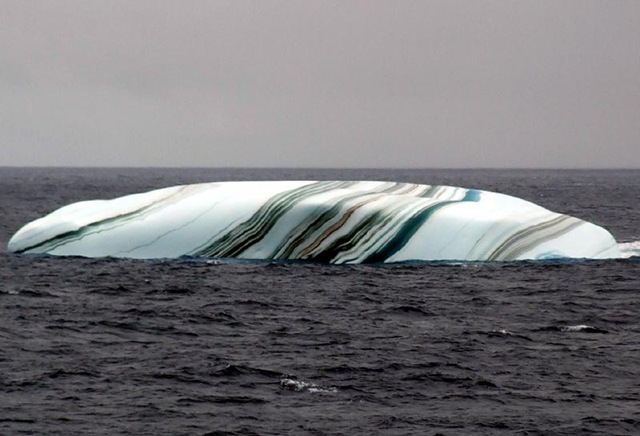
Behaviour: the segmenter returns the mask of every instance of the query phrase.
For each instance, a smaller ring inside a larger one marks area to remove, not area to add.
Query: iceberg
[[[84,201],[65,206],[22,227],[9,241],[8,250],[13,253],[46,254],[59,256],[118,257],[142,259],[192,257],[270,260],[297,260],[336,264],[348,264],[443,260],[462,261],[509,261],[531,259],[581,258],[606,258],[621,257],[618,245],[610,233],[601,227],[571,216],[555,213],[528,201],[498,193],[458,187],[375,181],[248,181],[209,183],[175,186],[108,200]]]

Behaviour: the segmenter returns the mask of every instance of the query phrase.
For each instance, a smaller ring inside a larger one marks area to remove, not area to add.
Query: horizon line
[[[640,167],[619,167],[615,166],[607,167],[583,167],[579,166],[573,167],[566,166],[550,167],[530,167],[524,166],[502,167],[481,166],[477,167],[451,167],[447,166],[437,167],[408,167],[392,166],[386,167],[370,166],[355,167],[343,166],[238,166],[233,165],[223,166],[176,166],[154,165],[147,166],[127,165],[123,166],[109,165],[0,165],[0,169],[169,169],[173,170],[180,169],[217,170],[228,169],[293,170],[506,170],[535,170],[600,171],[618,170],[627,171],[640,170]]]

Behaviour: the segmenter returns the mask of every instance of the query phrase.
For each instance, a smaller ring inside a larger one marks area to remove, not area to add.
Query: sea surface
[[[640,170],[616,171],[530,170],[338,170],[284,169],[104,169],[0,168],[0,435],[360,435],[640,435]],[[582,218],[608,228],[620,243],[626,258],[614,260],[492,263],[441,262],[359,266],[331,266],[318,264],[189,260],[133,260],[19,256],[6,253],[6,242],[22,225],[73,201],[119,196],[177,184],[230,180],[273,180],[278,179],[387,180],[460,186],[496,191],[527,199],[553,210]]]

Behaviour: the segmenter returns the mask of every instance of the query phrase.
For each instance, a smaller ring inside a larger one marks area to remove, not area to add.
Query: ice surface
[[[26,225],[13,236],[8,246],[10,252],[95,257],[170,258],[185,256],[246,259],[301,260],[328,263],[375,263],[419,260],[506,261],[528,259],[582,258],[612,258],[621,256],[619,245],[607,230],[577,218],[552,212],[528,201],[497,193],[456,187],[387,182],[309,181],[281,181],[277,182],[225,182],[178,186],[107,200],[84,201],[66,206]]]

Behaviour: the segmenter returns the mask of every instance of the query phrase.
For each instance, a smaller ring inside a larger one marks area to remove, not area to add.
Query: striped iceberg
[[[178,186],[107,200],[84,201],[66,206],[26,225],[13,236],[8,245],[10,252],[94,257],[173,258],[184,256],[272,260],[302,260],[326,263],[373,263],[427,260],[506,261],[528,259],[569,258],[608,258],[621,256],[616,241],[605,229],[577,218],[552,212],[530,202],[502,194],[465,188],[389,182],[357,181],[271,181],[267,182],[223,182]]]

